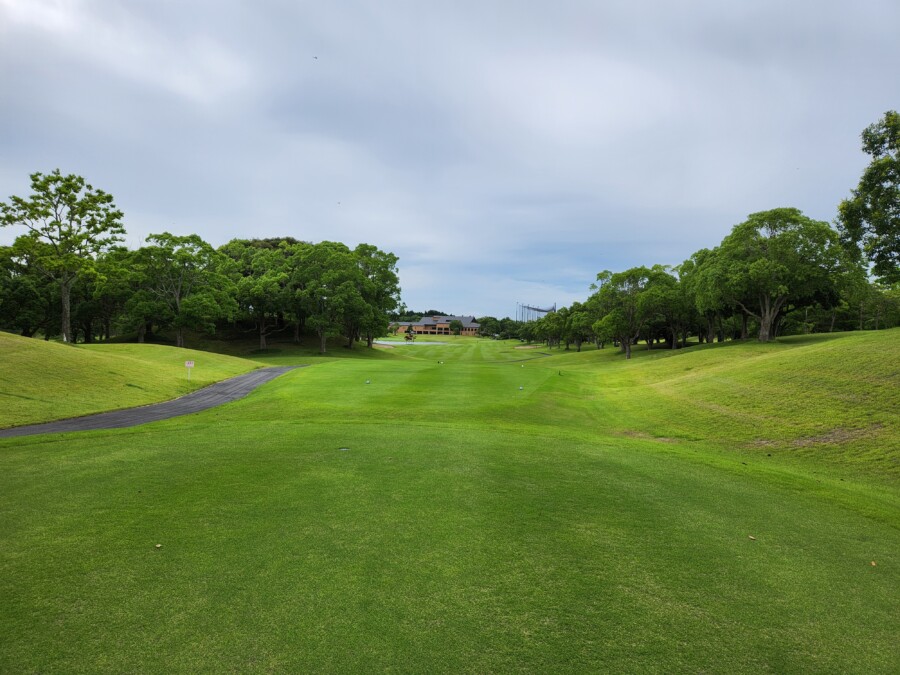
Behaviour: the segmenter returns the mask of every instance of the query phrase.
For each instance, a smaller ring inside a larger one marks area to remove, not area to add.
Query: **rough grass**
[[[900,491],[890,467],[898,460],[897,331],[765,344],[714,345],[680,352],[640,352],[628,363],[610,349],[576,354],[553,350],[551,357],[488,341],[386,350],[375,358],[329,359],[283,376],[238,402],[192,416],[128,430],[0,440],[0,671],[187,672],[203,671],[612,672],[891,672],[900,660],[896,629],[900,622]],[[863,428],[867,435],[847,437],[832,430]]]
[[[220,380],[250,371],[261,366],[251,360],[157,345],[118,344],[100,345],[69,345],[22,337],[0,332],[0,428],[34,423],[153,403],[177,397]],[[187,359],[196,361],[189,383],[184,363]]]

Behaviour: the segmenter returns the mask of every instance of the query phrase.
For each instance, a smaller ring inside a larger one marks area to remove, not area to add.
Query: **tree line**
[[[779,208],[753,214],[732,229],[717,247],[698,251],[680,265],[638,266],[621,272],[601,271],[587,299],[517,327],[516,337],[579,348],[586,341],[617,344],[630,359],[632,346],[643,338],[650,348],[661,343],[673,349],[685,346],[690,335],[702,341],[745,339],[754,331],[760,341],[772,341],[778,334],[888,327],[900,324],[900,115],[891,110],[862,133],[863,149],[872,159],[850,197],[839,204],[835,230],[828,222],[811,220],[795,208]],[[499,333],[500,325],[494,317],[479,318],[483,330]]]
[[[196,235],[153,234],[137,251],[123,248],[123,216],[109,195],[75,176],[56,172],[31,175],[32,196],[0,202],[0,226],[23,226],[27,232],[0,250],[0,326],[27,335],[60,336],[69,343],[133,332],[141,342],[158,329],[173,331],[177,345],[184,346],[185,331],[211,331],[226,321],[256,332],[262,350],[273,333],[292,330],[295,341],[306,331],[316,334],[322,353],[329,337],[344,336],[349,347],[362,338],[371,346],[375,338],[386,333],[389,319],[408,320],[412,315],[401,304],[395,256],[366,243],[351,249],[339,242],[308,243],[291,238],[236,239],[216,249]],[[863,149],[872,159],[850,197],[839,204],[835,229],[825,222],[812,220],[793,207],[753,213],[712,249],[701,249],[679,265],[641,266],[618,272],[601,271],[588,299],[524,324],[493,317],[479,317],[482,334],[580,346],[586,341],[618,344],[627,356],[639,339],[677,349],[695,335],[699,342],[756,336],[764,342],[784,333],[888,327],[900,324],[900,114],[892,110],[862,132]]]
[[[240,326],[258,336],[260,350],[267,349],[267,339],[275,332],[291,331],[295,342],[306,332],[315,334],[323,354],[329,337],[345,336],[349,348],[362,339],[369,345],[387,330],[389,313],[398,308],[400,293],[396,256],[365,243],[352,249],[339,242],[311,243],[290,238],[236,239],[216,249],[197,235],[176,236],[166,232],[149,236],[143,247],[132,251],[120,245],[124,232],[122,212],[116,209],[111,196],[73,175],[64,176],[57,170],[49,174],[33,173],[30,198],[12,197],[0,206],[0,224],[24,226],[27,231],[10,246],[0,247],[0,326],[26,335],[61,336],[65,342],[104,340],[118,333],[135,334],[140,343],[159,329],[173,332],[177,346],[184,346],[186,331],[212,332],[224,323]]]

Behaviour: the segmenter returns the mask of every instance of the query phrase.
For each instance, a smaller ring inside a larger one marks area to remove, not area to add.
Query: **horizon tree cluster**
[[[400,294],[396,256],[365,243],[352,249],[339,242],[310,243],[292,238],[235,239],[216,249],[197,235],[151,234],[143,247],[132,251],[120,245],[124,228],[110,196],[94,190],[78,176],[62,176],[58,170],[48,175],[32,174],[33,196],[27,200],[15,197],[2,206],[3,224],[24,224],[30,232],[17,238],[12,246],[0,247],[0,327],[29,336],[42,335],[48,339],[59,334],[66,342],[90,342],[123,334],[142,342],[163,330],[174,334],[176,346],[185,346],[185,333],[252,332],[258,336],[260,350],[267,350],[270,335],[290,331],[296,343],[307,330],[317,336],[321,353],[326,351],[328,337],[345,336],[349,348],[362,339],[369,345],[388,330],[389,314],[399,306]]]
[[[348,349],[363,339],[370,348],[376,338],[386,334],[391,320],[407,320],[412,314],[401,304],[396,255],[365,243],[352,249],[339,242],[308,243],[290,237],[233,240],[216,249],[195,234],[178,236],[165,232],[148,236],[145,246],[133,251],[121,246],[125,230],[112,196],[89,185],[80,175],[63,176],[58,169],[49,174],[33,173],[31,197],[0,202],[0,226],[22,226],[28,231],[0,250],[0,328],[72,342],[126,334],[141,342],[161,329],[173,333],[177,346],[185,346],[185,332],[253,331],[264,351],[271,335],[290,330],[296,343],[306,331],[316,334],[322,354],[329,338],[344,336]],[[679,265],[638,266],[621,272],[600,271],[588,299],[524,323],[507,318],[479,317],[482,336],[546,341],[549,346],[614,343],[630,358],[632,346],[644,338],[649,348],[662,342],[673,349],[686,346],[689,336],[705,342],[747,338],[754,331],[760,341],[771,341],[779,334],[888,327],[900,324],[900,115],[891,110],[862,133],[863,150],[873,158],[850,198],[839,203],[835,229],[826,222],[812,220],[795,208],[778,208],[751,214],[713,249],[701,249]]]
[[[518,338],[545,341],[549,346],[574,344],[579,351],[584,341],[617,344],[629,359],[632,346],[644,338],[649,348],[662,342],[672,349],[686,346],[688,336],[696,336],[700,343],[745,338],[754,330],[760,341],[772,341],[778,334],[889,327],[900,324],[900,115],[893,110],[862,132],[863,150],[873,158],[851,197],[839,204],[835,230],[827,222],[811,220],[795,208],[779,208],[752,214],[712,249],[701,249],[680,265],[637,266],[621,272],[601,271],[588,299],[518,326]],[[490,331],[496,319],[482,316],[478,321]]]

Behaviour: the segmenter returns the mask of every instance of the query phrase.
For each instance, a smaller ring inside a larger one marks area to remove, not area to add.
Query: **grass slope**
[[[895,473],[898,454],[897,331],[756,344],[714,345],[682,352],[641,352],[629,363],[610,350],[543,355],[486,340],[386,350],[373,359],[326,360],[284,376],[239,401],[204,413],[134,429],[0,441],[0,657],[0,671],[314,671],[395,670],[407,672],[555,671],[890,672],[900,660],[896,629],[900,622],[900,494]],[[262,359],[289,359],[286,351]]]
[[[113,344],[75,346],[26,338],[0,332],[0,428],[41,422],[168,400],[213,383],[260,367],[259,363],[233,357],[155,345]],[[195,360],[189,383],[184,364],[185,360]]]

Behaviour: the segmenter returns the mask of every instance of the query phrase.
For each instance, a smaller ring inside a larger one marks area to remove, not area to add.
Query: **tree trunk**
[[[630,338],[622,341],[622,346],[625,353],[625,358],[630,360],[631,356],[631,342]]]
[[[836,308],[834,308],[832,312],[830,325],[829,332],[833,332],[834,331],[834,327],[836,316]]]
[[[137,341],[139,344],[143,344],[145,340],[145,336],[147,331],[147,323],[142,321],[138,328],[137,337]]]
[[[746,312],[741,312],[741,327],[740,340],[746,340],[748,336],[748,316]]]
[[[759,319],[760,323],[759,341],[766,342],[774,340],[775,336],[774,323],[778,316],[783,300],[784,299],[776,299],[773,303],[770,297],[761,298]]]
[[[182,327],[181,328],[176,329],[176,346],[184,348],[184,336]]]
[[[265,317],[261,317],[258,322],[259,334],[259,351],[267,351],[266,326]]]
[[[300,321],[294,322],[293,341],[295,344],[299,344],[301,342],[301,338]]]
[[[61,329],[64,342],[72,342],[71,317],[70,296],[72,281],[69,280],[60,282],[61,303]]]
[[[326,351],[326,334],[324,330],[318,332],[320,339],[320,353],[325,355]]]

